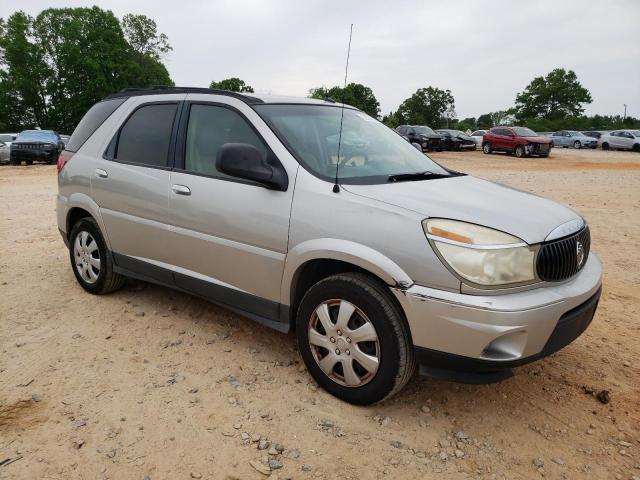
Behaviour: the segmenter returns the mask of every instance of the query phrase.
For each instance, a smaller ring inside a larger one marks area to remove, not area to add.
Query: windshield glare
[[[341,183],[350,184],[370,184],[387,182],[390,175],[409,174],[427,172],[442,175],[450,175],[449,171],[440,166],[414,147],[395,132],[371,117],[359,111],[345,108],[344,115],[338,174]],[[329,181],[333,181],[336,171],[342,109],[338,107],[315,105],[299,105],[267,104],[254,106],[255,109],[304,166],[318,176]]]
[[[536,137],[539,135],[530,129],[525,127],[512,127],[512,128],[514,132],[517,136],[530,137]]]

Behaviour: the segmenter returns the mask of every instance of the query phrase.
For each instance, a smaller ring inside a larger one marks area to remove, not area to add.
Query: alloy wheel
[[[82,230],[76,237],[73,249],[75,264],[77,271],[82,279],[87,283],[92,284],[96,282],[100,274],[100,265],[101,265],[99,248],[97,243],[93,236],[88,231]]]
[[[322,371],[332,380],[341,385],[349,387],[360,387],[373,379],[380,365],[380,342],[374,325],[362,311],[350,302],[339,299],[331,299],[323,302],[312,313],[308,326],[308,341],[314,359]]]

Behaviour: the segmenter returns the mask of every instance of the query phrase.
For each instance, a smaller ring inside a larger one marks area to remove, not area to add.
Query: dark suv
[[[484,153],[488,154],[494,151],[500,151],[514,154],[519,158],[535,155],[542,157],[548,157],[551,146],[551,140],[546,137],[540,136],[529,128],[523,127],[494,127],[483,136],[482,148]]]
[[[31,165],[35,161],[39,161],[50,164],[56,163],[59,154],[64,148],[64,144],[56,132],[49,130],[25,130],[19,134],[10,147],[10,165],[19,165],[23,160],[27,165]]]
[[[435,132],[428,126],[421,126],[401,125],[395,129],[399,134],[407,138],[410,143],[419,145],[423,151],[443,151],[442,139],[442,135]]]

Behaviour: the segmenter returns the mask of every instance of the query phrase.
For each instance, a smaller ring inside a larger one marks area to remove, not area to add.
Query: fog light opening
[[[494,340],[487,345],[482,352],[481,357],[485,359],[500,361],[513,360],[522,357],[525,345],[526,345],[527,333],[523,331],[518,331],[516,332],[508,333]]]

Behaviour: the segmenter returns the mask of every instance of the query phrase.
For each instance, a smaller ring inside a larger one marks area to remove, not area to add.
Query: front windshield
[[[451,175],[452,173],[434,162],[395,132],[371,117],[357,110],[345,108],[344,114],[338,173],[341,183],[350,184],[366,184],[383,183],[389,181],[389,176],[427,172],[439,175]],[[332,181],[336,173],[342,109],[338,107],[318,105],[266,104],[253,106],[305,168],[327,181]]]
[[[539,135],[530,129],[525,127],[512,127],[513,130],[517,136],[528,137],[536,137]]]
[[[418,127],[413,127],[416,133],[428,135],[434,135],[435,133],[430,127],[422,126],[416,126]]]

